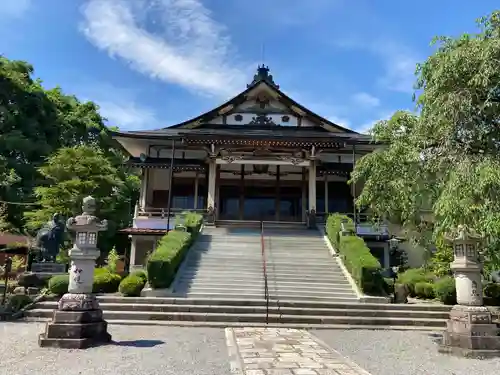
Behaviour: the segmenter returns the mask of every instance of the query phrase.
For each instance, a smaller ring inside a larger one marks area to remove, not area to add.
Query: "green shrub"
[[[190,212],[186,212],[176,218],[176,222],[181,222],[187,229],[187,231],[169,231],[159,242],[155,251],[149,255],[147,265],[147,280],[150,286],[155,289],[168,288],[174,278],[175,274],[191,244],[197,236],[202,224],[202,215]]]
[[[68,292],[69,280],[69,275],[56,275],[49,279],[48,286],[49,291],[53,294],[61,296],[66,293]]]
[[[147,274],[145,270],[135,270],[137,271],[133,271],[130,275],[135,276],[137,276],[143,279],[146,284],[147,280]]]
[[[415,285],[415,293],[417,297],[424,299],[431,299],[435,298],[434,285],[434,284],[427,282],[420,282],[416,284]]]
[[[456,292],[455,279],[452,277],[443,277],[437,281],[434,285],[434,289],[436,297],[442,302],[447,305],[454,305],[457,303],[456,296]]]
[[[174,277],[177,270],[185,255],[185,254],[191,243],[191,235],[189,232],[171,231],[160,240],[156,249],[149,257],[147,264],[147,273],[149,285],[155,289],[168,288]]]
[[[355,235],[349,235],[341,236],[339,234],[342,229],[342,222],[345,222],[346,229],[350,231],[354,231],[354,225],[351,219],[344,215],[337,214],[333,214],[328,217],[326,225],[326,231],[330,241],[338,252],[345,266],[359,287],[367,294],[377,294],[386,293],[390,287],[386,285],[385,281],[381,273],[382,269],[380,264],[376,257],[372,255],[371,251],[366,245],[363,239]]]
[[[483,290],[484,296],[484,302],[486,305],[495,306],[500,306],[500,284],[498,283],[489,283],[484,286]]]
[[[97,268],[94,270],[93,291],[95,293],[113,293],[117,292],[121,280],[121,276],[117,274],[110,273],[106,268]],[[52,294],[61,295],[67,293],[69,284],[69,275],[57,275],[49,279],[48,286],[49,290]]]
[[[491,298],[498,299],[500,299],[500,284],[498,283],[487,283],[484,287],[484,296]]]
[[[410,293],[411,298],[417,296],[415,288],[416,284],[421,283],[433,283],[435,276],[431,273],[422,268],[413,268],[406,271],[398,275],[397,284],[404,284],[408,286]]]
[[[145,284],[145,279],[137,275],[131,274],[122,280],[119,286],[119,292],[125,296],[130,297],[136,297],[140,296],[140,294]]]
[[[117,292],[120,283],[122,279],[120,275],[115,273],[111,273],[107,268],[97,268],[94,270],[93,287],[93,293],[113,293]]]
[[[106,267],[110,272],[115,274],[117,270],[117,265],[120,258],[114,246],[111,251],[108,253],[107,260],[107,265]]]

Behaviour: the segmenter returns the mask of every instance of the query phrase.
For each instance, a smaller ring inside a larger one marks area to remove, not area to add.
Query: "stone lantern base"
[[[94,295],[76,295],[66,294],[59,302],[59,309],[54,311],[53,320],[46,325],[45,332],[39,335],[39,346],[44,347],[51,347],[71,349],[83,349],[104,344],[111,342],[111,336],[107,331],[107,322],[103,320],[103,314]]]
[[[500,356],[500,341],[499,330],[496,325],[492,321],[492,315],[486,307],[482,306],[469,306],[455,305],[450,312],[450,318],[447,323],[447,329],[443,335],[443,339],[438,352],[473,358],[483,358],[496,357]]]

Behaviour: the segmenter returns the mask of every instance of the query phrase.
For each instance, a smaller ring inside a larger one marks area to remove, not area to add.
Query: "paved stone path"
[[[371,375],[355,364],[350,362],[337,352],[329,348],[318,339],[308,332],[301,330],[282,328],[226,328],[226,337],[231,363],[231,369],[234,374],[249,375]]]

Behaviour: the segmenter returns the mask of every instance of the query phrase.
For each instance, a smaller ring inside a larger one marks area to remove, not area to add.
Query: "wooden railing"
[[[168,214],[168,208],[146,207],[143,208],[139,207],[136,210],[136,217],[141,216],[160,218],[166,218]],[[181,213],[186,212],[194,212],[202,214],[206,214],[206,209],[200,209],[178,208],[170,208],[170,216],[174,216]]]

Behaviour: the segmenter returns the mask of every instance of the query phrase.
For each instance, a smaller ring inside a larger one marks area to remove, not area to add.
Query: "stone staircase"
[[[408,305],[353,303],[339,303],[307,301],[272,301],[269,307],[268,326],[281,326],[297,328],[308,328],[323,329],[342,328],[426,330],[444,330],[449,314],[450,306],[432,305]],[[223,327],[234,326],[266,326],[266,303],[264,299],[254,300],[246,298],[233,299],[197,298],[165,298],[145,297],[129,298],[103,295],[98,297],[105,318],[109,324],[142,325],[169,325]],[[25,312],[26,319],[30,321],[45,321],[51,318],[57,306],[57,301],[40,302],[34,309]]]
[[[173,291],[176,296],[195,298],[229,298],[264,299],[264,291],[263,262],[262,260],[260,231],[253,228],[205,228],[203,232],[189,253],[186,260],[182,266],[173,285]]]
[[[225,228],[214,228],[207,229],[191,250],[174,286],[174,295],[193,298],[242,298],[259,299],[264,298],[264,267],[262,253],[261,228],[236,228],[232,226]],[[264,227],[264,251],[266,263],[269,296],[272,301],[289,300],[337,302],[356,302],[357,298],[341,269],[329,253],[322,237],[318,231],[305,229],[301,227],[269,228]]]
[[[398,329],[443,329],[451,307],[436,305],[408,305],[359,303],[349,283],[336,262],[331,256],[319,232],[307,230],[300,226],[265,226],[265,248],[269,295],[269,306],[265,298],[260,228],[230,226],[205,229],[183,264],[173,285],[174,296],[170,298],[156,298],[152,297],[130,298],[103,295],[98,297],[106,320],[113,324],[199,325],[216,327],[229,326],[260,326],[265,325],[301,328],[347,328]],[[44,301],[25,313],[28,320],[44,320],[50,318],[57,307],[56,301]]]
[[[316,230],[284,228],[264,228],[264,241],[270,297],[272,300],[283,301],[299,300],[304,301],[316,301],[346,303],[357,302],[357,297],[343,272],[336,261],[329,252],[322,235]]]

